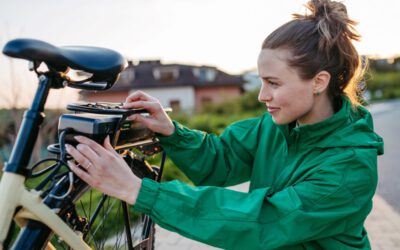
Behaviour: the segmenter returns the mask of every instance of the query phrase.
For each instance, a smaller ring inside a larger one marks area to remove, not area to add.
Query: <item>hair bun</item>
[[[348,19],[347,12],[345,5],[339,2],[337,2],[326,0],[310,0],[306,5],[307,9],[311,11],[312,13],[311,17],[312,16],[316,21],[325,19],[329,20],[333,18],[338,20],[340,19],[344,20]]]
[[[350,19],[347,14],[347,10],[344,4],[337,2],[329,0],[311,0],[304,6],[312,13],[303,15],[299,14],[294,14],[294,19],[305,20],[310,20],[315,22],[317,29],[321,36],[321,39],[319,44],[319,48],[323,50],[328,50],[343,39],[354,40],[358,41],[360,39],[360,35],[358,33],[355,28],[356,22]]]

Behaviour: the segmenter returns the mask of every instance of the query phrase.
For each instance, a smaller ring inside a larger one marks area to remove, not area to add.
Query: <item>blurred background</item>
[[[159,60],[163,63],[174,63],[215,67],[230,74],[243,74],[247,72],[255,72],[257,56],[263,39],[277,27],[291,19],[291,14],[297,12],[304,13],[303,1],[284,0],[280,1],[246,0],[206,0],[202,1],[190,0],[120,0],[116,1],[106,0],[88,0],[83,2],[76,0],[61,1],[41,0],[35,1],[9,0],[0,0],[0,45],[13,38],[33,38],[43,40],[55,45],[85,45],[111,48],[120,52],[135,64],[142,60]],[[362,42],[355,43],[360,53],[372,58],[383,59],[381,63],[385,64],[385,60],[392,64],[400,52],[400,36],[395,28],[400,22],[400,3],[395,0],[346,0],[345,2],[350,17],[359,22],[358,29],[362,36]],[[8,107],[11,101],[19,107],[28,105],[35,83],[34,75],[26,70],[27,61],[11,60],[1,55],[0,60],[0,80],[5,98],[0,98],[0,107]],[[62,108],[68,101],[78,99],[78,95],[70,90],[54,91],[47,104],[49,108]],[[11,95],[12,89],[19,89],[23,86],[24,90],[17,100]]]
[[[257,94],[260,84],[257,76],[256,63],[262,41],[270,32],[291,19],[291,13],[304,13],[304,1],[283,0],[277,1],[253,0],[91,0],[80,1],[76,0],[39,0],[33,1],[11,0],[0,0],[0,44],[2,48],[7,41],[16,38],[31,38],[43,40],[57,46],[82,45],[111,48],[123,54],[129,62],[129,66],[121,75],[116,85],[106,92],[91,92],[68,89],[52,90],[47,105],[46,118],[32,161],[36,161],[47,155],[46,146],[57,139],[57,129],[58,115],[64,112],[66,103],[81,101],[103,101],[122,102],[130,92],[140,89],[158,97],[164,106],[171,106],[174,110],[172,117],[189,127],[220,134],[227,125],[236,120],[258,115],[265,112],[265,106],[257,102]],[[385,139],[385,156],[380,158],[380,181],[377,192],[396,209],[400,212],[400,199],[396,196],[400,191],[400,185],[396,178],[400,176],[400,171],[396,164],[396,150],[400,145],[397,130],[400,120],[400,104],[397,100],[400,96],[400,36],[398,32],[400,21],[400,0],[345,0],[350,18],[359,22],[357,28],[363,39],[355,44],[360,54],[369,59],[369,68],[364,82],[367,86],[364,97],[374,116],[376,129]],[[1,54],[0,59],[0,167],[8,158],[19,127],[23,111],[31,102],[37,81],[34,73],[28,71],[27,61],[10,59]],[[188,181],[183,174],[169,162],[164,180],[176,178]]]

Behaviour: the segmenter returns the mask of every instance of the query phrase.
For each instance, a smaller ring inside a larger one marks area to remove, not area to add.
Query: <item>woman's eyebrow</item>
[[[264,76],[259,76],[261,79],[266,80],[279,80],[279,78],[277,77],[272,76],[268,76],[262,77]]]

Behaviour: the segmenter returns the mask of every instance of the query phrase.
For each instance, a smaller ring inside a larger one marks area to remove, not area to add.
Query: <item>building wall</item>
[[[122,92],[101,91],[97,91],[99,92],[94,92],[87,95],[83,98],[80,95],[80,101],[89,102],[124,102],[129,93],[120,91]]]
[[[195,104],[197,108],[197,110],[200,110],[202,106],[208,102],[217,103],[221,103],[229,100],[233,98],[238,97],[241,95],[241,90],[239,86],[222,86],[218,87],[208,87],[196,88],[196,95]]]
[[[231,99],[241,95],[241,90],[239,86],[229,86],[213,87],[215,86],[197,88],[195,89],[191,86],[186,86],[184,87],[152,88],[146,89],[141,88],[141,90],[158,99],[164,107],[170,107],[175,103],[178,102],[181,110],[186,111],[200,110],[203,105],[210,102],[213,103],[220,103]],[[136,90],[131,90],[130,93],[122,91],[120,92],[110,91],[96,92],[85,97],[84,99],[80,98],[81,101],[90,102],[124,102],[127,96]],[[176,110],[176,107],[172,107]]]

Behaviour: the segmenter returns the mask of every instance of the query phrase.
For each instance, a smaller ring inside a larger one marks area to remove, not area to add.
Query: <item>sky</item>
[[[16,38],[29,38],[40,39],[58,46],[73,45],[83,45],[105,47],[116,50],[131,60],[160,59],[165,63],[185,63],[195,65],[206,65],[215,66],[226,72],[236,74],[249,70],[254,70],[261,43],[270,32],[291,19],[291,13],[304,13],[306,1],[292,0],[126,0],[37,0],[33,1],[13,0],[0,0],[0,45],[2,46],[9,40]],[[350,18],[359,22],[357,28],[362,36],[362,41],[355,44],[360,54],[381,57],[392,57],[400,54],[400,35],[398,27],[400,23],[400,0],[347,0],[343,1],[347,7]],[[29,100],[36,85],[34,74],[27,71],[27,63],[20,60],[10,60],[1,54],[0,59],[0,82],[3,86],[3,93],[0,93],[0,106],[6,105],[16,98],[1,98],[11,92],[20,94],[18,100],[22,106]],[[52,106],[62,105],[76,97],[75,92],[70,90],[53,91],[48,104]],[[18,82],[18,86],[10,86],[9,82]]]

